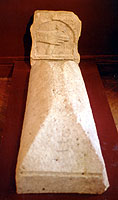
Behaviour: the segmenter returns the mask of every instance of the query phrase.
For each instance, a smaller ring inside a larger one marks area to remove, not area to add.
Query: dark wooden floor
[[[4,126],[6,119],[6,114],[8,103],[9,91],[11,83],[11,78],[5,77],[4,78],[0,78],[0,139],[2,139],[3,135],[2,135],[4,127]]]
[[[102,76],[102,79],[106,94],[108,102],[110,106],[111,111],[116,125],[117,131],[118,129],[118,79],[116,79],[112,76]]]
[[[98,68],[102,81],[105,91],[109,105],[112,113],[113,117],[117,130],[118,130],[118,64],[116,63],[108,63],[106,64],[98,65]]]

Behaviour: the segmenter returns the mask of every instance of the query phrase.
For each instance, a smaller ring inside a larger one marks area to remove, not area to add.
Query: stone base
[[[17,193],[62,193],[83,193],[88,194],[86,193],[93,194],[99,194],[103,193],[106,189],[104,184],[103,182],[103,178],[101,174],[80,174],[74,173],[76,174],[68,173],[55,173],[51,172],[39,173],[35,173],[27,172],[25,175],[25,173],[20,176],[17,181],[18,181]]]

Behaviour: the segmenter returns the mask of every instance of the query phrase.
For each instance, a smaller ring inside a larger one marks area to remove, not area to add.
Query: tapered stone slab
[[[102,155],[95,125],[88,97],[83,79],[79,68],[77,62],[79,62],[79,57],[77,51],[77,41],[79,36],[81,23],[77,16],[70,12],[36,11],[34,18],[34,22],[31,29],[32,31],[33,44],[31,54],[31,59],[32,65],[30,75],[27,101],[20,146],[16,170],[16,183],[17,193],[91,193],[89,194],[103,193],[109,186],[107,175],[104,162]],[[72,39],[73,45],[70,45],[70,41],[72,34],[74,38]],[[37,37],[39,45],[37,50]],[[54,32],[59,30],[59,35]],[[61,35],[61,39],[56,37]],[[64,26],[60,24],[64,22]],[[69,60],[68,55],[71,55]],[[39,35],[37,36],[37,29]],[[59,51],[61,56],[59,57]],[[43,49],[41,52],[40,48]]]

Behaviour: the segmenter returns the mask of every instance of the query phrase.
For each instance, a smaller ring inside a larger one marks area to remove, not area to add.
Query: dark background
[[[41,10],[67,10],[75,12],[78,15],[82,22],[82,32],[81,37],[79,43],[79,51],[81,55],[114,55],[118,54],[118,16],[117,12],[118,6],[118,0],[56,0],[0,0],[0,57],[12,57],[12,56],[16,57],[29,56],[30,52],[31,42],[29,28],[32,22],[33,16],[34,11],[38,9]]]
[[[118,73],[118,69],[117,65],[118,61],[114,60],[115,56],[103,56],[106,55],[118,55],[118,16],[117,12],[118,6],[118,0],[54,0],[0,0],[0,80],[1,78],[0,87],[0,108],[2,112],[0,112],[0,189],[0,193],[5,193],[4,197],[0,195],[0,199],[9,200],[13,199],[16,200],[32,200],[45,199],[50,200],[55,199],[59,200],[64,199],[68,200],[73,199],[77,200],[80,199],[84,200],[88,199],[95,200],[118,200],[118,136],[106,98],[101,80],[97,68],[98,62],[96,66],[97,61],[92,58],[95,63],[89,63],[86,58],[85,61],[80,63],[82,73],[86,86],[93,112],[94,117],[100,140],[102,150],[105,161],[111,187],[102,195],[55,194],[43,195],[15,195],[15,170],[23,119],[28,81],[28,77],[30,69],[30,65],[23,61],[25,57],[29,56],[30,52],[31,42],[30,33],[29,29],[32,23],[34,11],[38,9],[57,10],[67,10],[75,12],[78,15],[82,22],[82,35],[79,42],[79,51],[81,55],[97,55],[102,60],[99,60],[99,68],[105,73],[112,70],[112,74],[117,81]]]

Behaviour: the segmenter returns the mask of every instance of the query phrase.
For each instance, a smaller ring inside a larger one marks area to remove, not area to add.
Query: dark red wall
[[[118,5],[118,0],[56,0],[0,0],[0,57],[5,56],[28,56],[30,51],[31,41],[29,32],[29,28],[32,22],[32,16],[35,10],[39,9],[56,10],[69,10],[75,12],[79,17],[82,21],[82,35],[79,44],[79,51],[81,55],[100,54],[100,55],[107,54],[118,54],[118,17],[117,13]]]

